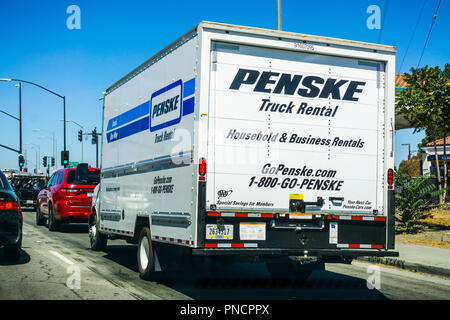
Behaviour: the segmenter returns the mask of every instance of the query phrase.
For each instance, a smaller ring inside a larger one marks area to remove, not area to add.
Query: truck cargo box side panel
[[[169,49],[147,66],[143,66],[139,73],[110,92],[105,96],[103,153],[102,160],[101,202],[102,230],[132,236],[135,231],[136,217],[145,217],[151,225],[152,237],[176,241],[184,245],[193,245],[196,225],[196,197],[193,173],[196,167],[192,162],[192,150],[194,135],[196,73],[196,65],[198,50],[198,39],[195,35]]]

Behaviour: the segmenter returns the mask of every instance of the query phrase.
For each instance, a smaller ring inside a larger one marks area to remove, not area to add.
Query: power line
[[[385,5],[383,12],[383,16],[382,23],[380,30],[379,36],[378,38],[378,42],[376,43],[380,43],[382,35],[382,32],[384,28],[385,19],[387,11],[389,0],[386,0]]]
[[[418,17],[412,34],[407,47],[406,51],[404,55],[398,71],[401,72],[402,68],[404,62],[410,47],[412,41],[414,37],[416,30],[421,18],[425,4],[426,4],[426,0],[424,0],[423,3],[423,4]]]
[[[427,43],[431,32],[437,17],[437,15],[441,2],[441,0],[439,0],[439,1],[435,14],[434,14],[432,22],[423,48],[422,51],[417,67],[418,68],[422,59]]]

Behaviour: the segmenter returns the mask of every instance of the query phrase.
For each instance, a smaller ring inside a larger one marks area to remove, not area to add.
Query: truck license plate
[[[93,197],[93,193],[92,192],[88,192],[87,195],[87,197]]]
[[[26,200],[26,203],[28,204],[32,204],[35,202],[32,200]]]
[[[223,225],[219,226],[214,224],[207,224],[206,227],[206,239],[215,239],[232,240],[233,238],[233,225]]]

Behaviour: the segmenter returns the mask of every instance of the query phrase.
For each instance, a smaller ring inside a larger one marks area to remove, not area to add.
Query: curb
[[[391,266],[401,269],[415,272],[419,272],[424,273],[446,277],[450,277],[450,269],[438,267],[416,263],[410,262],[396,258],[386,257],[366,257],[362,256],[354,260],[357,260],[380,264]]]

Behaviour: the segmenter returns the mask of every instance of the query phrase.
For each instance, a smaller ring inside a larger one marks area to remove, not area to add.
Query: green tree
[[[431,175],[426,176],[420,175],[413,178],[406,174],[402,174],[395,170],[395,180],[396,188],[400,191],[395,195],[397,212],[396,217],[396,221],[398,222],[397,229],[408,233],[414,233],[420,230],[423,226],[423,220],[430,216],[429,211],[438,205],[434,202],[446,190],[436,190],[436,185],[429,181],[434,177]]]
[[[437,66],[433,68],[425,67],[416,69],[412,68],[410,74],[405,73],[404,79],[408,84],[408,88],[397,92],[396,107],[396,114],[402,114],[415,128],[414,132],[425,130],[430,140],[435,142],[440,136],[444,137],[444,142],[448,132],[450,112],[449,110],[450,68],[449,64],[446,64],[443,71]],[[444,175],[444,186],[442,189],[440,172],[437,169],[437,178],[439,190],[446,189],[447,185],[447,175]],[[434,145],[436,168],[439,168],[438,154],[436,143]],[[441,195],[439,203],[443,203],[445,199],[445,195]],[[444,172],[447,172],[446,161],[444,161]],[[444,145],[444,158],[446,155],[446,146]]]
[[[420,166],[422,157],[419,151],[418,154],[413,156],[410,160],[404,160],[400,162],[398,170],[400,174],[405,174],[414,177],[422,174],[421,173]]]

